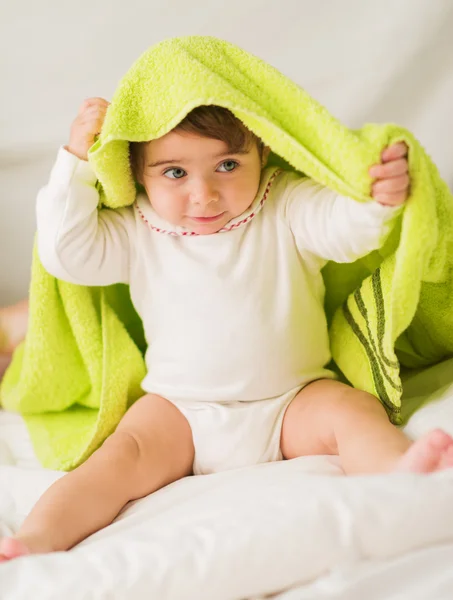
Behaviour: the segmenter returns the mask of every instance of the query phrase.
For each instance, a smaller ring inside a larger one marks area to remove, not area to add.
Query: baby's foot
[[[12,354],[6,353],[1,353],[0,351],[0,382],[2,378],[11,361],[12,357]]]
[[[13,306],[0,309],[0,381],[11,361],[14,350],[25,337],[28,325],[28,301],[23,301]]]
[[[0,563],[8,561],[31,553],[27,546],[20,540],[16,538],[12,537],[10,538],[4,538],[0,540]]]
[[[28,326],[28,301],[24,300],[14,305],[0,309],[0,354],[11,354],[19,344],[25,337]]]
[[[453,438],[441,429],[435,429],[413,443],[403,456],[399,460],[396,465],[394,470],[401,472],[412,472],[427,473],[447,469],[453,467]]]

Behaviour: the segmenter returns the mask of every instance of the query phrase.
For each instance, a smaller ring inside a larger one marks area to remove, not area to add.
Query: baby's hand
[[[401,142],[385,148],[381,155],[381,164],[373,165],[369,170],[369,175],[377,180],[373,183],[371,195],[376,201],[383,205],[394,206],[400,206],[407,200],[409,193],[410,180],[408,172],[408,163],[407,159],[408,149],[405,143]]]
[[[71,127],[69,144],[65,148],[79,158],[86,161],[88,158],[88,151],[95,141],[95,136],[100,133],[105,117],[109,102],[101,98],[89,98],[83,102],[79,109],[78,114]]]

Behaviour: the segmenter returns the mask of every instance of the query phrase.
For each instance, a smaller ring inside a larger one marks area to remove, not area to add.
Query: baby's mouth
[[[216,221],[222,217],[224,216],[225,212],[223,212],[219,214],[214,216],[201,217],[197,217],[193,216],[189,218],[195,222],[202,223],[208,223]]]

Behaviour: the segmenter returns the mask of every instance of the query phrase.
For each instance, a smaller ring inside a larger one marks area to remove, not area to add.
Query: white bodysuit
[[[41,263],[54,277],[77,284],[99,286],[122,282],[130,285],[131,299],[144,324],[148,348],[146,355],[147,374],[142,384],[145,392],[157,394],[174,403],[187,418],[192,429],[195,449],[194,473],[206,473],[280,459],[280,435],[283,416],[288,404],[309,381],[334,375],[325,368],[330,359],[327,325],[323,307],[324,287],[320,270],[328,260],[349,263],[379,247],[390,228],[396,210],[373,202],[362,204],[341,196],[307,178],[271,167],[264,170],[257,196],[249,209],[215,234],[201,236],[163,221],[153,210],[145,194],[139,194],[133,206],[117,210],[98,209],[99,197],[95,177],[88,163],[61,149],[47,185],[40,192],[37,199],[38,247]]]

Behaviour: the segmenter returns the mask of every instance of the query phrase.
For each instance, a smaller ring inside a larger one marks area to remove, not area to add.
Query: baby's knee
[[[379,399],[374,395],[368,392],[345,385],[340,394],[332,399],[333,410],[338,414],[351,418],[364,414],[387,418],[387,414],[383,405]]]
[[[120,486],[127,491],[127,500],[133,500],[142,497],[150,493],[160,486],[153,485],[153,479],[155,475],[155,462],[135,432],[124,429],[116,430],[103,444],[105,464],[105,468],[111,471]]]
[[[114,464],[117,469],[123,467],[126,471],[134,465],[140,460],[140,447],[135,435],[129,431],[123,430],[117,430],[105,440],[101,448],[105,460],[110,463]]]

